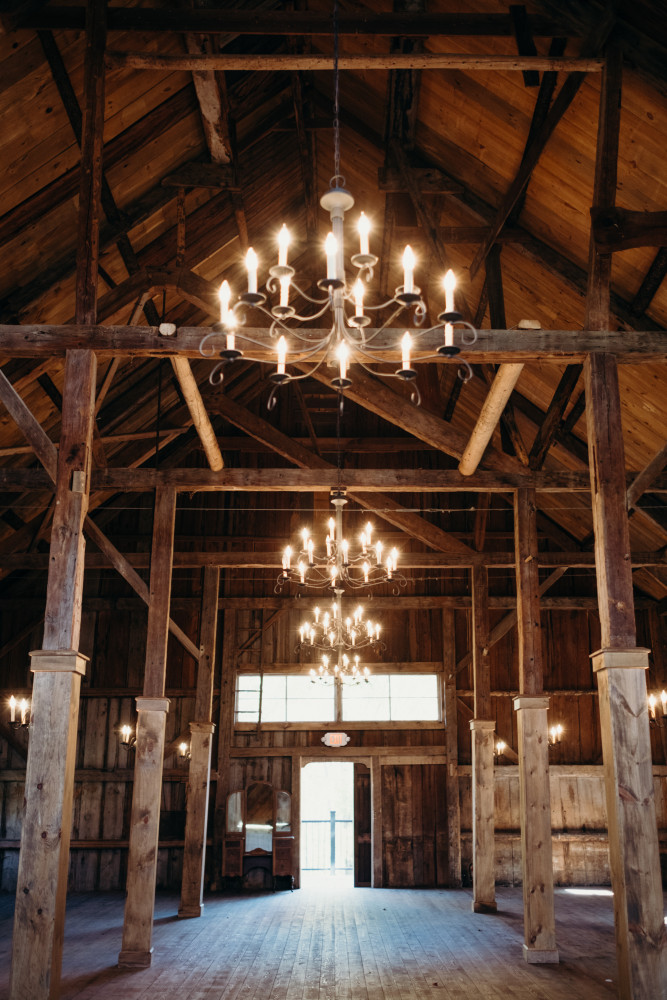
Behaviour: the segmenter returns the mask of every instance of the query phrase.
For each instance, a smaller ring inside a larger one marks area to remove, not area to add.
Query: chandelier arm
[[[325,313],[329,307],[328,302],[318,312],[305,316],[295,313],[291,318],[297,322],[306,323],[319,318]],[[285,328],[290,330],[290,332],[295,332],[293,328]]]
[[[304,291],[293,281],[291,281],[290,286],[292,288],[304,299],[316,305],[323,305],[326,307],[329,303],[329,295],[325,298],[314,298]]]
[[[405,307],[401,304],[399,304],[398,308],[394,310],[384,323],[368,336],[364,336],[364,341],[368,343],[376,338],[381,333],[390,326],[395,319],[403,312]]]

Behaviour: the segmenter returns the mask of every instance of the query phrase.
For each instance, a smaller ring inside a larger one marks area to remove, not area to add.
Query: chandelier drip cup
[[[199,344],[201,356],[220,359],[209,376],[213,386],[222,383],[226,367],[238,360],[266,361],[266,354],[253,356],[253,348],[266,349],[267,345],[242,331],[252,311],[269,320],[268,336],[275,348],[276,368],[268,376],[273,385],[267,406],[271,410],[275,406],[277,389],[282,385],[311,377],[324,363],[338,369],[330,384],[342,393],[351,385],[350,368],[352,362],[380,377],[412,382],[418,377],[414,364],[441,358],[457,358],[459,377],[468,382],[473,373],[468,362],[458,357],[462,346],[470,346],[477,338],[477,330],[456,310],[454,295],[457,281],[451,268],[444,277],[444,308],[433,325],[426,322],[428,311],[420,289],[415,283],[416,257],[408,245],[403,254],[403,282],[385,302],[369,303],[368,292],[379,258],[370,250],[370,221],[362,211],[358,221],[359,252],[350,256],[354,281],[349,280],[345,266],[344,216],[354,205],[354,198],[345,186],[345,179],[340,172],[339,82],[337,4],[334,4],[333,28],[334,114],[334,175],[319,204],[329,214],[331,227],[324,243],[326,274],[316,284],[322,296],[311,296],[295,281],[296,271],[287,261],[292,238],[284,223],[278,234],[278,260],[270,268],[262,291],[258,279],[259,259],[251,246],[246,255],[247,289],[232,302],[233,293],[226,279],[220,287],[220,320]],[[419,351],[419,343],[442,330],[442,343],[434,350],[432,336],[429,348]],[[371,367],[388,361],[400,354],[401,364],[394,372]],[[412,327],[396,340],[392,323]],[[410,399],[419,405],[420,393],[415,384]],[[324,331],[312,325],[327,316]],[[301,366],[301,372],[287,371],[288,366]],[[460,345],[455,343],[455,329],[459,332]]]
[[[274,591],[279,594],[286,583],[291,583],[316,589],[330,588],[337,594],[339,588],[362,589],[388,583],[394,583],[393,593],[397,595],[407,582],[404,576],[397,571],[399,554],[396,548],[386,551],[381,540],[374,538],[371,522],[367,523],[359,538],[358,547],[354,548],[344,536],[342,520],[343,508],[347,501],[344,489],[338,488],[331,493],[331,502],[335,509],[335,515],[329,518],[324,552],[316,552],[315,543],[307,527],[301,531],[301,542],[295,547],[286,545],[282,555],[282,570],[278,577]]]

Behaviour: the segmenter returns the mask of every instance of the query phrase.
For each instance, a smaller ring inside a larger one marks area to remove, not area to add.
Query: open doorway
[[[313,762],[304,766],[301,779],[301,884],[305,887],[313,885],[352,886],[354,882],[355,854],[354,803],[354,764],[350,762]]]

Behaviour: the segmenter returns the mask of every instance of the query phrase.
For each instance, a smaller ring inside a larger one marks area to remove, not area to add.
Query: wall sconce
[[[119,731],[119,742],[121,747],[128,751],[134,750],[136,746],[136,737],[132,729],[129,725],[122,725]]]
[[[191,750],[189,746],[186,742],[181,742],[179,745],[179,760],[183,763],[191,759]]]
[[[506,745],[504,741],[500,740],[495,744],[494,751],[494,763],[500,763],[501,758],[503,758]]]
[[[649,721],[650,725],[660,728],[667,727],[667,692],[663,689],[660,695],[661,711],[658,710],[657,701],[657,697],[652,693],[648,696],[649,714]]]
[[[24,698],[17,700],[13,694],[9,699],[10,717],[10,725],[15,729],[22,728],[27,730],[30,726],[30,715],[29,717],[30,702]],[[17,708],[18,710],[18,718],[17,715]]]
[[[553,726],[549,729],[548,743],[549,747],[554,747],[561,743],[563,728],[561,724]]]

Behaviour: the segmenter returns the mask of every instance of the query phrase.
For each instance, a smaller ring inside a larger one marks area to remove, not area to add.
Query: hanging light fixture
[[[395,547],[386,553],[382,540],[374,538],[372,525],[369,521],[360,535],[358,547],[354,548],[344,536],[342,521],[343,508],[347,501],[344,489],[338,488],[331,493],[331,500],[336,512],[328,521],[328,532],[325,539],[325,552],[318,552],[308,528],[301,530],[301,542],[294,547],[287,545],[282,554],[282,570],[278,578],[275,589],[278,594],[285,583],[291,582],[313,588],[330,588],[337,592],[338,588],[348,587],[352,589],[367,588],[393,581],[396,594],[399,586],[405,586],[406,580],[397,570],[399,554]]]
[[[351,616],[343,613],[342,599],[343,591],[337,588],[330,611],[323,611],[318,607],[314,607],[312,620],[303,622],[299,629],[299,643],[296,648],[297,653],[306,653],[312,650],[329,653],[339,647],[344,651],[353,653],[357,650],[372,647],[377,651],[385,648],[380,639],[381,626],[369,619],[364,620],[364,609],[359,604]]]
[[[358,277],[350,283],[345,270],[344,216],[355,204],[340,172],[338,30],[336,2],[333,21],[334,31],[334,175],[319,204],[330,214],[331,228],[324,243],[327,274],[316,283],[323,297],[311,297],[295,282],[295,269],[287,263],[291,236],[284,223],[277,236],[278,262],[269,267],[264,292],[258,289],[258,258],[252,246],[246,253],[247,289],[233,301],[232,291],[226,279],[220,287],[220,320],[202,340],[199,349],[204,358],[220,357],[210,377],[211,384],[221,384],[226,366],[238,360],[267,360],[252,354],[253,347],[267,347],[241,331],[253,309],[269,320],[269,336],[276,350],[276,369],[268,376],[274,384],[268,403],[269,410],[275,405],[275,395],[280,385],[310,377],[324,362],[338,368],[331,384],[342,392],[351,385],[350,366],[353,362],[380,376],[412,382],[418,376],[413,364],[435,359],[456,357],[462,349],[455,342],[455,328],[461,328],[460,342],[467,347],[475,341],[478,333],[455,308],[456,277],[450,268],[444,277],[444,307],[435,324],[426,324],[428,310],[419,287],[415,283],[416,256],[409,245],[403,252],[403,282],[385,302],[370,303],[367,284],[371,281],[379,258],[370,251],[370,220],[362,211],[357,222],[359,249],[349,260]],[[405,327],[406,315],[413,333],[406,330],[398,342],[390,341],[385,332],[398,322]],[[387,361],[400,353],[401,366],[392,373],[368,367]],[[473,375],[467,360],[458,359],[460,377],[467,382]],[[313,363],[306,373],[296,374],[286,367]],[[325,332],[311,325],[326,315],[329,319]],[[306,315],[299,313],[294,301],[312,310]],[[421,395],[415,386],[411,400],[419,405]],[[419,352],[420,340],[426,343],[431,342],[427,350]],[[442,342],[434,348],[437,332],[442,331]]]

